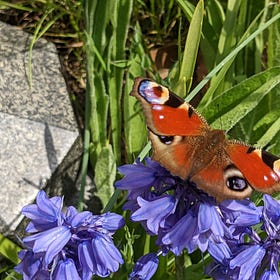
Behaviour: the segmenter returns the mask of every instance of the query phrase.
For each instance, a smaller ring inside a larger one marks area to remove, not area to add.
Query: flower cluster
[[[225,206],[232,210],[232,214],[225,213],[225,222],[230,229],[232,234],[225,239],[226,243],[223,244],[223,250],[216,244],[213,245],[211,253],[215,261],[207,268],[208,274],[216,279],[225,279],[226,276],[232,279],[246,279],[251,280],[255,279],[268,280],[273,280],[280,279],[278,268],[280,257],[280,202],[275,200],[270,195],[264,195],[264,206],[256,207],[251,203],[246,207],[245,203],[240,207],[236,206],[236,202],[224,202]],[[261,227],[261,236],[254,227]]]
[[[59,197],[48,198],[43,190],[37,194],[36,204],[28,205],[23,208],[22,213],[31,220],[26,229],[30,235],[22,240],[26,248],[19,253],[21,261],[19,265],[15,268],[17,272],[23,274],[23,279],[83,279],[91,279],[92,275],[97,275],[101,277],[106,277],[112,272],[117,271],[123,260],[119,251],[115,246],[112,240],[112,235],[120,228],[124,226],[124,221],[122,216],[112,213],[106,213],[102,215],[94,215],[88,211],[78,212],[72,205],[63,212],[63,199]]]
[[[147,157],[144,164],[139,161],[132,165],[125,165],[119,168],[120,172],[126,176],[115,184],[118,189],[128,190],[127,201],[124,208],[131,211],[131,219],[136,222],[140,222],[149,234],[157,236],[157,244],[164,256],[169,250],[177,256],[185,249],[190,253],[199,248],[203,252],[208,251],[215,261],[207,267],[206,272],[216,279],[234,279],[238,280],[245,279],[279,279],[278,266],[280,259],[280,204],[268,195],[264,196],[264,207],[257,207],[248,199],[239,201],[228,200],[218,204],[215,199],[198,189],[191,182],[183,180],[171,174],[158,163]],[[131,275],[131,279],[150,279],[155,272],[158,261],[156,253],[142,257],[137,263]],[[254,226],[262,222],[261,229],[266,232],[263,239],[254,231]]]

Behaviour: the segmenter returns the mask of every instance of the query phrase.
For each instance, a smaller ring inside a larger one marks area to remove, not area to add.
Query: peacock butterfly
[[[219,201],[226,199],[242,199],[251,195],[253,189],[265,193],[271,193],[280,190],[280,158],[261,149],[258,149],[241,142],[234,140],[227,140],[224,130],[213,129],[209,126],[204,118],[188,103],[165,87],[149,79],[143,78],[136,78],[134,84],[131,95],[134,96],[141,102],[146,120],[149,137],[151,141],[153,150],[153,159],[157,161],[174,175],[178,176],[185,180],[188,179],[193,182],[201,189],[213,196]]]

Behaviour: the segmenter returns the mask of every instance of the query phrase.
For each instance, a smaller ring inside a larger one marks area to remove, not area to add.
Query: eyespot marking
[[[247,181],[244,177],[242,173],[233,165],[230,165],[226,167],[224,171],[224,177],[225,183],[228,188],[233,191],[241,192],[245,190],[249,185]]]
[[[146,79],[143,79],[139,84],[137,92],[139,93],[139,95],[143,97],[148,103],[153,104],[164,104],[168,99],[169,98],[168,89],[150,80]]]
[[[168,136],[158,135],[159,140],[164,144],[169,145],[173,142],[174,138],[174,136]]]
[[[163,90],[162,87],[162,86],[159,85],[159,86],[154,87],[153,90],[154,88],[154,92],[160,99],[162,95]]]

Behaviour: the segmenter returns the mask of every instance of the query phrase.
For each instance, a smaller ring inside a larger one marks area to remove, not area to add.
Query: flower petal
[[[124,263],[120,253],[111,240],[100,234],[96,234],[95,238],[93,238],[92,243],[92,247],[93,253],[96,263],[96,274],[99,276],[104,277],[109,276],[110,272],[114,272],[118,270],[120,264]]]
[[[81,280],[81,279],[77,271],[77,269],[73,260],[71,259],[67,259],[59,262],[58,263],[54,272],[54,276],[50,279],[59,280]]]
[[[254,279],[255,274],[256,270],[260,264],[264,256],[266,251],[262,246],[258,245],[252,245],[245,249],[236,256],[230,262],[230,268],[240,267],[239,278],[242,279]]]
[[[157,234],[159,229],[162,223],[170,214],[174,213],[175,209],[175,201],[174,197],[170,196],[166,196],[162,197],[159,197],[159,198],[152,201],[147,201],[140,197],[138,197],[137,201],[140,207],[140,208],[131,215],[131,219],[134,221],[140,221],[147,220],[147,227],[153,234]]]
[[[223,201],[220,205],[221,210],[225,218],[226,223],[240,227],[244,227],[254,225],[260,222],[262,214],[262,207],[256,207],[254,203],[247,199],[243,199],[245,200],[227,200]]]
[[[272,221],[273,223],[278,224],[279,224],[280,220],[280,202],[276,200],[272,197],[271,196],[266,194],[265,196],[264,194],[264,211],[268,219]]]
[[[114,232],[119,229],[123,227],[125,224],[124,218],[120,215],[113,213],[108,212],[99,216],[99,217],[95,224],[97,224],[103,228],[113,233]]]
[[[159,258],[158,260],[157,254],[153,253],[149,253],[149,254],[142,256],[136,263],[131,274],[129,275],[129,279],[131,280],[135,279],[140,280],[149,280],[155,273],[157,269],[159,262]]]
[[[260,280],[279,280],[279,274],[275,271],[268,270],[264,272],[260,278]]]
[[[81,265],[82,269],[83,279],[91,279],[92,275],[95,274],[97,269],[95,260],[92,249],[91,242],[87,241],[86,241],[78,245],[78,253],[79,261]]]
[[[33,252],[36,253],[42,252],[46,252],[44,260],[45,260],[45,264],[48,265],[53,259],[56,254],[62,250],[62,249],[67,243],[71,237],[71,233],[68,227],[64,226],[60,226],[40,233],[29,236],[23,239],[24,243],[25,243],[31,247],[33,247]]]
[[[189,253],[193,252],[196,247],[196,244],[194,244],[193,239],[197,234],[197,217],[193,217],[191,214],[187,214],[181,218],[172,228],[169,232],[164,235],[162,239],[162,243],[169,246],[171,251],[177,256],[181,253],[184,248],[187,248]]]
[[[41,190],[38,194],[36,200],[37,204],[33,204],[25,206],[22,210],[22,214],[31,219],[29,224],[26,229],[27,232],[33,232],[45,230],[53,227],[54,226],[61,225],[65,214],[62,213],[62,204],[63,200],[58,197],[54,197],[50,199],[47,196],[44,191]]]

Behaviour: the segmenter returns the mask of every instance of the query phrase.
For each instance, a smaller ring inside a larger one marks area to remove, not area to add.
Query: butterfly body
[[[255,189],[262,192],[269,193],[280,190],[280,159],[272,154],[237,141],[233,140],[227,140],[224,130],[211,129],[204,118],[189,104],[165,87],[145,78],[136,78],[131,95],[134,96],[141,102],[146,120],[149,136],[153,149],[153,159],[157,161],[173,174],[182,178],[190,180],[203,190],[212,195],[219,201],[226,199],[241,199],[250,196],[254,188]]]

